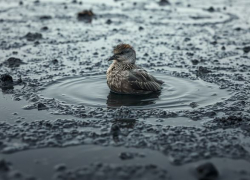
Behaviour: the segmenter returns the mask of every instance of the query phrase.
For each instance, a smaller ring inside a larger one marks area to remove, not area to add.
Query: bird
[[[107,84],[111,91],[111,92],[121,94],[128,94],[139,95],[148,94],[161,91],[164,82],[157,79],[142,68],[136,65],[136,53],[134,49],[131,45],[122,43],[117,45],[113,48],[113,55],[107,60],[113,62],[108,69],[106,74],[107,76]]]

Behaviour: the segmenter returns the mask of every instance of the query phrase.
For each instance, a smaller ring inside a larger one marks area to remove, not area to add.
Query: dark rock
[[[9,90],[14,89],[13,85],[14,85],[13,79],[10,75],[6,74],[2,74],[4,75],[0,75],[0,88],[1,88],[3,92],[7,92]]]
[[[42,15],[44,16],[40,16],[39,19],[42,20],[48,20],[52,19],[52,17],[48,15]]]
[[[22,60],[18,58],[12,57],[11,57],[4,62],[2,63],[8,66],[9,67],[18,67],[22,64],[24,64]]]
[[[160,6],[170,5],[170,2],[167,0],[160,0],[159,3]]]
[[[106,22],[107,25],[108,23],[108,25],[112,23],[112,20],[108,19]]]
[[[43,110],[48,109],[48,107],[42,103],[39,103],[37,107],[38,107],[38,110]]]
[[[123,152],[119,155],[120,159],[124,160],[133,159],[134,157],[135,156],[131,153],[129,153]]]
[[[215,11],[214,6],[213,8],[212,6],[208,8],[207,11],[212,12],[214,12]]]
[[[66,165],[64,164],[59,164],[57,165],[53,168],[57,171],[63,171],[67,169]]]
[[[40,29],[44,31],[48,30],[48,28],[49,27],[45,26]]]
[[[237,116],[232,115],[227,117],[222,117],[220,120],[220,122],[234,124],[239,122],[243,120],[242,118]]]
[[[204,74],[212,72],[206,67],[200,66],[198,69],[199,72]]]
[[[190,107],[194,108],[198,106],[199,105],[195,102],[192,102],[188,105],[190,105]]]
[[[13,79],[12,76],[11,76],[7,74],[4,74],[0,76],[0,82],[9,83],[13,83]]]
[[[208,162],[209,163],[205,163],[200,165],[196,168],[196,170],[198,177],[199,180],[211,180],[215,179],[219,176],[219,172],[218,171],[214,165],[212,163]]]
[[[31,32],[27,33],[24,37],[29,41],[34,41],[38,39],[42,39],[42,34],[38,33],[29,33]]]
[[[82,11],[77,14],[78,20],[89,22],[91,22],[94,16],[94,12],[93,14],[92,10],[84,10]]]
[[[34,44],[35,45],[39,45],[41,43],[39,41],[35,41]]]
[[[56,65],[60,62],[56,59],[55,59],[51,61],[54,65]]]
[[[233,30],[240,31],[243,29],[239,27],[237,27]]]
[[[189,52],[185,53],[189,56],[194,56],[194,53]]]
[[[2,159],[0,161],[0,172],[8,172],[10,169],[10,163],[5,161],[6,160]]]
[[[244,53],[246,53],[250,52],[250,46],[247,46],[243,48]]]
[[[196,65],[200,62],[196,59],[192,60],[191,61],[193,65]]]
[[[144,30],[144,28],[140,26],[139,29],[140,31]]]

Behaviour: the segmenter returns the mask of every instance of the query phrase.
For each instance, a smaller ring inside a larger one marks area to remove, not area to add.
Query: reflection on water
[[[157,99],[158,99],[161,93],[162,92],[158,92],[144,95],[133,95],[119,94],[111,92],[110,92],[108,96],[107,97],[107,103],[106,103],[108,107],[112,107],[129,106],[143,106],[148,105],[155,104]]]
[[[114,119],[113,124],[110,131],[113,138],[114,142],[118,142],[120,141],[119,136],[119,135],[123,133],[121,133],[121,129],[125,129],[123,128],[129,129],[133,129],[135,125],[136,121],[136,119],[128,118],[116,118],[118,119]]]

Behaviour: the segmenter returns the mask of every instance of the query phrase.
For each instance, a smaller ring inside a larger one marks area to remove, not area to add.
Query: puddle
[[[14,168],[27,174],[32,175],[40,179],[52,179],[53,175],[55,175],[55,168],[59,165],[66,164],[67,169],[77,169],[80,167],[87,167],[94,163],[103,163],[112,165],[113,167],[118,166],[151,165],[155,165],[167,171],[168,175],[173,179],[188,179],[193,180],[197,179],[193,173],[194,168],[203,163],[212,162],[217,167],[220,174],[220,179],[233,179],[239,177],[248,177],[248,172],[249,162],[242,160],[234,160],[222,158],[213,158],[208,160],[204,160],[193,163],[191,163],[181,166],[175,166],[169,163],[168,157],[159,152],[146,149],[142,149],[118,147],[106,147],[90,145],[84,145],[80,146],[63,148],[49,148],[30,150],[12,154],[5,154],[1,156],[12,163]],[[120,157],[120,153],[128,153],[133,154],[133,158],[129,158],[123,161]],[[117,172],[122,171],[121,167],[120,169],[116,169]],[[77,172],[72,170],[71,173]],[[234,168],[231,164],[235,164]],[[247,173],[239,173],[243,171]],[[25,162],[25,167],[22,163]],[[98,171],[97,173],[103,173]]]
[[[1,118],[0,116],[0,121],[4,121],[13,124],[11,123],[20,122],[29,122],[39,120],[54,120],[60,118],[64,119],[67,118],[72,118],[72,116],[60,115],[54,115],[50,114],[48,110],[38,111],[37,109],[31,110],[26,110],[22,108],[28,104],[29,103],[23,100],[19,101],[13,101],[11,95],[0,93],[0,112]]]
[[[5,159],[13,163],[14,167],[28,174],[33,175],[42,179],[50,179],[53,175],[54,171],[54,167],[59,164],[67,164],[67,168],[72,169],[76,168],[80,166],[87,166],[93,163],[105,163],[116,165],[130,165],[139,164],[143,165],[148,164],[156,164],[166,169],[168,167],[174,167],[168,161],[167,157],[160,153],[155,151],[149,150],[142,150],[134,148],[114,147],[105,147],[89,145],[85,145],[83,146],[79,146],[63,148],[50,148],[31,150],[21,152],[8,155],[2,155]],[[132,159],[123,160],[118,156],[123,152],[137,153],[146,157],[137,157],[137,156]],[[23,162],[25,162],[26,166],[23,166]]]
[[[199,80],[192,80],[181,78],[174,77],[163,74],[156,73],[152,74],[159,79],[163,80],[165,83],[161,93],[154,93],[147,95],[123,95],[112,93],[109,89],[106,83],[106,75],[101,75],[82,77],[74,77],[70,78],[62,79],[48,86],[42,93],[45,97],[54,98],[70,104],[80,104],[89,106],[100,107],[111,107],[130,106],[138,108],[148,108],[181,109],[191,109],[190,103],[195,102],[199,105],[197,106],[200,107],[208,105],[213,104],[222,100],[229,97],[229,92],[225,90],[221,90],[218,86]]]

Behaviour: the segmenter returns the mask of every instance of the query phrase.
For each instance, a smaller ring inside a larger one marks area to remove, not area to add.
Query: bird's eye
[[[121,52],[120,55],[123,55],[124,53],[125,52]]]

